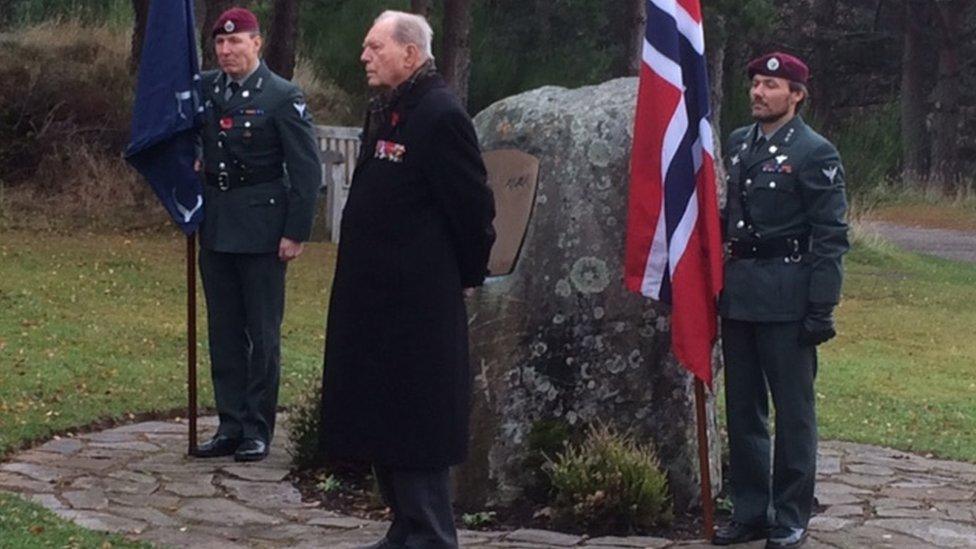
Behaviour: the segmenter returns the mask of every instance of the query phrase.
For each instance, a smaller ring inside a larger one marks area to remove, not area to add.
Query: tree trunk
[[[422,16],[426,18],[430,16],[430,5],[429,0],[411,0],[410,4],[411,6],[411,12]]]
[[[14,0],[0,0],[0,27],[5,27],[13,21],[16,14],[15,11],[15,4],[18,3]]]
[[[299,7],[297,0],[274,0],[274,10],[273,19],[270,30],[269,43],[265,53],[264,58],[269,68],[277,74],[289,80],[293,78],[296,61],[296,49],[298,34]]]
[[[926,119],[927,112],[926,97],[926,67],[931,53],[925,39],[925,28],[928,20],[928,2],[906,1],[903,8],[903,48],[900,101],[903,167],[902,178],[904,182],[913,182],[922,181],[926,178],[927,142]]]
[[[824,126],[829,126],[833,112],[831,97],[831,88],[830,84],[832,79],[828,78],[829,68],[832,62],[830,58],[832,41],[837,37],[830,31],[835,27],[834,22],[837,9],[837,0],[814,0],[811,10],[813,23],[811,40],[814,45],[810,58],[808,59],[812,77],[808,86],[810,94],[808,102],[812,117],[822,122]]]
[[[960,63],[960,40],[963,33],[962,22],[966,20],[965,15],[972,0],[957,0],[950,2],[933,4],[939,37],[939,72],[937,82],[932,95],[933,102],[932,123],[932,161],[929,180],[941,185],[943,191],[949,193],[954,191],[960,176],[960,165],[958,155],[959,126],[962,119],[960,111],[960,101],[962,89]]]
[[[720,201],[725,195],[725,165],[722,161],[722,101],[724,97],[722,82],[725,78],[725,46],[724,40],[720,47],[704,50],[708,65],[708,74],[709,98],[711,102],[712,142],[712,151],[715,161],[715,181]]]
[[[149,0],[132,0],[134,16],[134,22],[129,63],[130,73],[135,74],[138,68],[145,36],[149,9]]]
[[[467,105],[468,87],[471,60],[470,55],[471,12],[470,0],[445,0],[444,4],[443,33],[440,68],[445,79],[454,89],[464,105]]]
[[[246,0],[205,0],[205,15],[201,30],[202,70],[217,68],[216,55],[214,49],[214,43],[211,35],[211,31],[214,25],[221,14],[228,9],[235,6],[248,7],[249,2]]]
[[[622,45],[621,54],[615,61],[611,72],[614,77],[635,76],[639,74],[646,24],[645,0],[627,0],[623,8],[616,2],[608,2],[609,15],[608,19],[616,36],[618,43]]]
[[[724,135],[721,123],[722,106],[724,98],[724,78],[728,33],[725,19],[721,14],[708,13],[705,22],[710,33],[706,43],[706,60],[709,78],[709,95],[711,111],[711,124],[713,131],[713,148],[716,182],[720,203],[723,202],[726,194],[725,171],[722,159],[722,144]]]

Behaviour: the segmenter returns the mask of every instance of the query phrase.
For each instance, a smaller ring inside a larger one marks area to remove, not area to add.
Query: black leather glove
[[[809,303],[806,315],[803,319],[799,335],[799,343],[804,346],[814,346],[825,342],[833,338],[836,334],[833,317],[833,305],[829,304]]]

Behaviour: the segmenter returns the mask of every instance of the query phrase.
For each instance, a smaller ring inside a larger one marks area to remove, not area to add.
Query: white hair
[[[414,44],[428,59],[433,59],[432,48],[433,30],[425,18],[419,15],[395,10],[386,10],[375,19],[374,24],[393,19],[394,24],[393,40],[402,45]]]

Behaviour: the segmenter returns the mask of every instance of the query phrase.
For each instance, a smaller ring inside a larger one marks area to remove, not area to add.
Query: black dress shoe
[[[202,458],[209,458],[233,455],[241,443],[241,439],[218,434],[209,440],[197,446],[192,455]]]
[[[257,439],[245,439],[239,446],[234,454],[235,461],[239,462],[260,461],[267,457],[269,451],[266,443]]]
[[[730,545],[744,543],[766,538],[768,534],[768,528],[765,526],[742,524],[735,521],[732,521],[727,524],[716,531],[711,541],[712,545]]]
[[[807,539],[807,530],[803,528],[777,527],[770,533],[765,547],[768,549],[773,549],[796,548],[804,545]]]

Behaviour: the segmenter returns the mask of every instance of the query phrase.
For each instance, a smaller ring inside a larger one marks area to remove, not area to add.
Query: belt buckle
[[[802,259],[802,255],[799,250],[800,246],[800,242],[799,239],[792,239],[793,249],[792,253],[786,257],[786,263],[799,263]]]
[[[229,183],[229,176],[228,172],[219,172],[217,180],[218,180],[218,188],[222,191],[226,191],[230,188]]]

